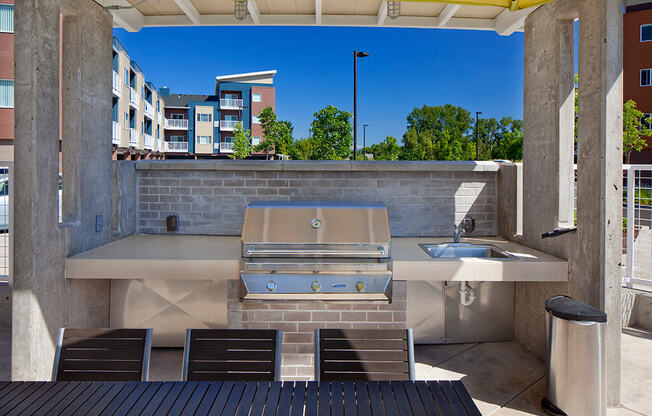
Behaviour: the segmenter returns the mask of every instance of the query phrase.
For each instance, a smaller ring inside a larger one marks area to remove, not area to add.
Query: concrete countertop
[[[65,273],[67,279],[142,279],[146,278],[163,279],[235,279],[239,278],[240,256],[240,236],[162,235],[150,235],[140,234],[131,236],[68,258],[65,262]],[[498,238],[467,238],[462,241],[480,244],[491,244],[508,252],[516,257],[501,259],[456,259],[434,260],[420,247],[418,243],[438,243],[450,241],[450,238],[392,238],[392,251],[394,280],[483,281],[566,281],[568,277],[568,262],[521,245]]]

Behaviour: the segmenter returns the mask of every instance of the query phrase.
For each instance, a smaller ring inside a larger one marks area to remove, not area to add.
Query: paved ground
[[[545,392],[544,365],[515,343],[484,343],[417,346],[415,350],[417,379],[458,379],[463,381],[484,416],[516,416],[547,415],[538,405]],[[652,396],[649,392],[652,385],[652,334],[634,329],[623,329],[622,381],[622,396],[623,408],[610,410],[607,416],[652,416]],[[179,380],[181,371],[182,349],[157,349],[152,352],[150,376],[151,380]],[[10,379],[10,349],[11,332],[7,329],[0,329],[0,380]]]

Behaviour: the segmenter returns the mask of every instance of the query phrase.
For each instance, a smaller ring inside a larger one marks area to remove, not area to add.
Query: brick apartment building
[[[14,118],[14,20],[13,16],[14,8],[14,0],[0,0],[0,161],[13,161]]]
[[[252,145],[256,145],[265,139],[258,117],[261,110],[268,106],[275,108],[275,89],[273,85],[275,70],[220,76],[216,77],[215,95],[170,94],[168,88],[162,88],[158,91],[165,101],[165,140],[163,147],[166,158],[213,158],[227,157],[233,153],[234,130],[239,122],[245,130],[251,130]],[[254,154],[253,157],[265,157],[261,154]]]
[[[637,108],[645,114],[647,118],[652,116],[652,1],[626,0],[625,14],[623,18],[623,54],[624,100],[633,99],[637,104]],[[633,152],[631,156],[631,164],[652,163],[652,138],[648,138],[647,145],[641,152]]]

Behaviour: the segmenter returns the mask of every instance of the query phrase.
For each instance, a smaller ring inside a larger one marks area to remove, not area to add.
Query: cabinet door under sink
[[[445,304],[445,298],[443,288],[443,282],[439,281],[407,281],[407,288],[406,311],[406,321],[407,327],[413,329],[414,342],[417,344],[436,344],[444,342]]]

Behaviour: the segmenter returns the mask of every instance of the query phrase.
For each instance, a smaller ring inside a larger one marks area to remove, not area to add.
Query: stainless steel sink
[[[439,244],[419,244],[420,247],[434,259],[478,258],[493,259],[500,258],[510,258],[514,256],[492,245],[485,245],[466,243],[441,243]]]

